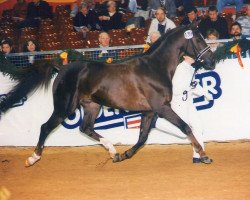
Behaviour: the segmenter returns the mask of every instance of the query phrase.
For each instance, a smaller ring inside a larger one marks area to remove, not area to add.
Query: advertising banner
[[[223,62],[218,63],[214,71],[199,70],[195,77],[203,88],[212,94],[213,100],[207,101],[203,96],[194,98],[193,101],[204,128],[204,137],[205,141],[222,141],[242,139],[250,139],[250,128],[249,124],[250,120],[250,58],[243,58],[244,68],[241,68],[236,59],[228,59]],[[28,97],[24,98],[11,109],[3,115],[0,121],[0,146],[35,146],[38,140],[41,125],[47,121],[52,113],[53,109],[52,84],[47,90],[40,88]],[[124,111],[103,106],[96,121],[95,126],[96,131],[116,144],[135,144],[138,139],[141,114],[136,112]],[[50,135],[45,144],[48,146],[72,146],[93,145],[98,143],[94,141],[79,131],[79,126],[84,118],[83,109],[80,107],[59,126]],[[160,144],[187,143],[188,141],[185,136],[177,129],[172,133],[167,133],[162,130],[153,129],[149,135],[148,144]],[[15,83],[6,76],[0,73],[0,99],[5,98],[7,93]]]

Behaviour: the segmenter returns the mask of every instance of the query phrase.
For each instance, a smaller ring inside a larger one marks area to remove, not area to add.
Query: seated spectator
[[[98,51],[94,51],[92,55],[92,59],[95,60],[104,60],[104,61],[109,58],[110,58],[114,59],[118,57],[118,51],[114,50],[107,50],[104,48],[108,48],[110,45],[111,40],[110,35],[106,32],[101,32],[99,35],[98,39],[99,41],[99,47],[105,49]]]
[[[156,18],[152,20],[148,33],[147,43],[148,41],[149,43],[149,35],[153,34],[152,33],[152,32],[159,31],[161,35],[162,35],[167,32],[167,31],[176,27],[175,23],[171,20],[166,17],[165,9],[160,7],[160,8],[157,9],[155,14]]]
[[[13,47],[13,43],[12,40],[8,39],[4,39],[3,41],[2,39],[1,46],[2,52],[6,55],[11,53],[15,53],[15,51]]]
[[[208,40],[214,40],[212,41],[217,40],[219,39],[219,33],[214,29],[210,29],[207,31],[206,38]],[[221,45],[223,44],[216,42],[214,43],[208,43],[208,44],[210,47],[213,53],[220,45]]]
[[[87,4],[87,5],[89,9],[90,10],[94,12],[95,6],[94,0],[83,0],[81,1],[81,5],[83,4]],[[79,10],[79,8],[77,2],[72,5],[72,9],[70,13],[70,15],[73,19],[75,17]]]
[[[228,5],[235,5],[236,7],[236,12],[240,12],[243,6],[243,0],[217,0],[217,4],[218,12],[221,13],[222,13],[225,6]]]
[[[180,24],[181,25],[188,25],[192,23],[193,22],[200,20],[200,18],[201,17],[197,16],[197,10],[195,6],[191,6],[193,7],[188,7],[185,11],[186,16],[185,17]]]
[[[28,5],[25,0],[17,0],[17,3],[14,5],[13,10],[13,19],[17,21],[21,21],[24,20],[27,14],[27,7]]]
[[[25,52],[34,53],[40,51],[39,47],[38,46],[35,41],[31,40],[29,40],[24,44],[23,48],[23,52]],[[28,56],[24,56],[24,60],[22,64],[24,66],[29,66],[33,64],[37,60],[43,59],[44,57],[44,55],[30,55]]]
[[[146,20],[149,18],[148,2],[148,0],[136,0],[136,11],[134,17],[143,17],[145,21]]]
[[[227,21],[223,18],[218,15],[218,11],[216,7],[214,6],[210,6],[208,10],[208,14],[210,16],[206,18],[207,19],[202,20],[200,24],[199,25],[199,29],[203,36],[205,37],[208,30],[212,28],[213,29],[217,30],[220,36],[220,39],[225,39],[229,38],[228,27]]]
[[[80,8],[80,12],[77,13],[73,21],[74,27],[76,31],[81,32],[86,36],[86,33],[90,31],[90,30],[94,30],[96,29],[97,17],[93,11],[90,11],[88,5],[85,3],[83,3]]]
[[[231,38],[236,39],[241,39],[246,37],[242,35],[242,29],[241,25],[237,22],[235,22],[231,25],[230,30],[230,34]]]
[[[149,35],[150,45],[151,45],[161,37],[161,36],[160,32],[156,31],[154,32],[153,32]]]
[[[28,27],[38,27],[39,25],[40,19],[52,18],[52,12],[51,8],[47,2],[42,0],[34,0],[28,4],[27,13],[26,19],[21,23],[19,27],[21,28]]]
[[[15,51],[13,47],[13,41],[10,39],[5,39],[1,41],[1,49],[4,54],[5,54],[5,58],[9,60],[11,63],[15,65],[18,64],[19,61],[15,58],[17,57],[8,57],[6,56],[12,53],[15,53]]]
[[[119,8],[119,12],[120,12],[124,13],[128,11],[128,7],[129,3],[130,0],[119,0],[121,1],[116,1],[118,5],[117,7]]]
[[[114,29],[119,29],[123,27],[122,18],[122,14],[117,12],[116,7],[116,2],[112,1],[109,1],[107,4],[107,11],[102,12],[99,16],[99,19],[100,23],[99,23],[101,27],[104,31],[108,31]]]
[[[176,16],[176,8],[175,1],[173,0],[150,0],[149,3],[149,7],[152,11],[154,14],[159,7],[163,7],[167,12],[166,12],[168,17],[171,18]]]
[[[237,19],[236,21],[240,23],[242,28],[242,34],[248,37],[250,37],[250,3],[248,6],[247,4],[246,16],[242,16]]]

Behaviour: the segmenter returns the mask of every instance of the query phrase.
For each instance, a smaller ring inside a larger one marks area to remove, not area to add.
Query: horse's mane
[[[188,26],[180,26],[178,27],[177,27],[168,31],[163,35],[154,43],[152,45],[148,50],[148,51],[143,54],[147,55],[150,54],[156,50],[162,43],[164,41],[171,35],[174,34],[182,29],[186,28]]]

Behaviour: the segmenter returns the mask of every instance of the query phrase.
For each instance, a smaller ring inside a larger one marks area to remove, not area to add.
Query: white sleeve
[[[149,32],[148,30],[148,35],[146,41],[146,42],[150,43],[150,39],[149,39],[151,34],[159,29],[156,29],[156,21],[155,20],[157,19],[153,19],[150,25]]]
[[[178,65],[176,69],[175,73],[172,80],[173,88],[173,95],[182,95],[185,90],[188,91],[192,88],[188,87],[190,86],[191,78],[191,74],[193,74],[189,72],[190,64],[188,64],[188,63],[184,61]]]

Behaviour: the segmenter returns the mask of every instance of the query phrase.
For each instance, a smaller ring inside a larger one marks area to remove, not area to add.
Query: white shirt
[[[184,61],[178,65],[175,72],[172,80],[173,90],[173,95],[172,99],[171,104],[183,104],[182,100],[183,101],[188,101],[186,102],[192,103],[192,97],[193,95],[197,96],[201,96],[205,95],[205,98],[210,99],[212,99],[212,95],[205,90],[197,83],[196,87],[194,88],[191,87],[190,84],[192,80],[194,73],[194,69],[191,65]],[[186,95],[182,93],[186,91]]]
[[[250,17],[246,16],[243,16],[239,17],[236,21],[241,24],[242,28],[242,34],[248,36],[250,36]]]
[[[149,36],[154,32],[158,31],[158,26],[159,22],[156,18],[152,20],[148,33],[148,36],[146,41],[149,42],[150,42]],[[176,28],[176,26],[174,22],[166,17],[164,21],[160,24],[165,25],[166,25],[165,29],[165,33],[169,30],[174,29],[172,28]]]

